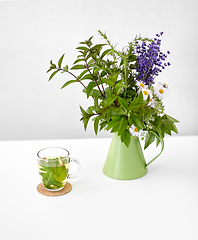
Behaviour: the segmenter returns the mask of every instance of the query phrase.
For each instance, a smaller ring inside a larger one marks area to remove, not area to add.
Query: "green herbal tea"
[[[42,182],[46,189],[55,190],[59,190],[63,188],[66,182],[68,173],[69,165],[68,159],[66,159],[62,157],[50,157],[46,158],[43,158],[43,160],[40,160],[38,165],[40,177],[41,177]]]

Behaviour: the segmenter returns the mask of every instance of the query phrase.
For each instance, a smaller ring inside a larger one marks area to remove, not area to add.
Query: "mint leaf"
[[[125,142],[123,143],[128,147],[130,143],[131,139],[131,135],[128,130],[125,130],[121,135],[121,142]]]
[[[59,60],[58,63],[59,68],[61,68],[61,65],[65,54],[63,54]]]
[[[154,143],[155,137],[155,135],[149,132],[147,132],[145,138],[144,151],[153,141]]]
[[[173,122],[178,123],[180,122],[176,119],[166,114],[166,117]]]
[[[78,80],[70,80],[66,82],[61,88],[62,89],[69,85],[73,83],[78,82]]]
[[[53,78],[56,73],[60,71],[59,69],[55,71],[50,75],[48,82],[49,81]]]
[[[121,135],[126,129],[128,125],[128,122],[125,116],[124,115],[121,119],[118,130],[118,135]]]
[[[98,132],[99,121],[99,117],[96,117],[94,121],[94,129],[96,136]]]

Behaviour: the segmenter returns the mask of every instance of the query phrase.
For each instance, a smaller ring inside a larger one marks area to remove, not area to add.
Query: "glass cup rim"
[[[67,152],[67,155],[61,158],[65,159],[68,158],[70,154],[68,150],[64,148],[60,147],[45,147],[47,148],[43,148],[37,152],[37,157],[41,160],[45,160],[43,161],[47,160],[39,156],[40,152],[44,151],[42,150],[53,149],[59,149],[63,150]],[[52,159],[48,159],[48,161],[56,161],[58,160]]]

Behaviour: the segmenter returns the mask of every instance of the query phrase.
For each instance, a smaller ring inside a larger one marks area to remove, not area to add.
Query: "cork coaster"
[[[68,182],[67,181],[64,187],[64,188],[59,191],[48,191],[48,190],[44,188],[43,184],[41,182],[37,187],[37,191],[41,194],[45,195],[46,196],[60,196],[66,194],[71,191],[72,187],[70,183]]]

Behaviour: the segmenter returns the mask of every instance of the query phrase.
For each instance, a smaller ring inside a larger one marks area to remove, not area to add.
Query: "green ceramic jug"
[[[144,157],[140,143],[139,139],[140,138],[131,136],[131,139],[130,144],[127,148],[125,144],[121,142],[120,137],[116,134],[118,133],[114,133],[105,163],[103,169],[103,173],[107,176],[114,179],[123,180],[130,180],[139,178],[145,175],[148,171],[147,166],[160,156],[164,148],[164,144],[163,139],[159,139],[161,143],[161,152],[154,158],[150,161],[151,162],[146,163]],[[158,137],[157,134],[156,137]]]

